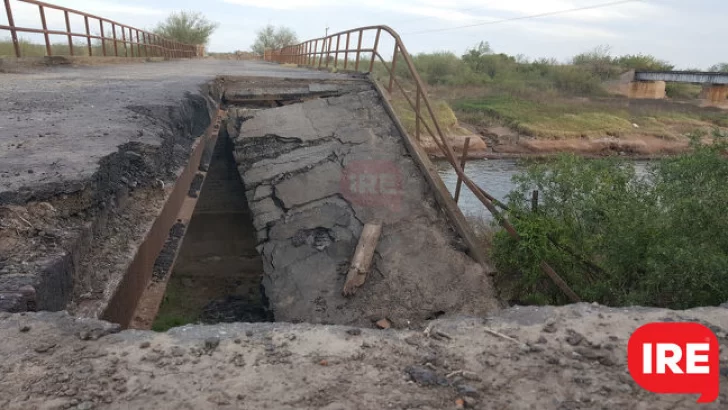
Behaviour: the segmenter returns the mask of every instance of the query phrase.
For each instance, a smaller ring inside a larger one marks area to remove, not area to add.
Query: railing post
[[[311,65],[314,66],[316,65],[316,59],[318,47],[318,40],[316,40],[314,41],[313,52],[313,61]]]
[[[15,53],[17,58],[21,58],[21,53],[18,39],[11,8],[10,0],[4,0],[6,12],[7,12],[8,25],[12,28],[10,28],[11,37],[13,44]]]
[[[135,30],[136,35],[137,51],[137,57],[141,57],[141,48],[139,36],[139,30]]]
[[[334,67],[337,68],[338,68],[338,61],[340,45],[341,34],[337,35],[337,39],[335,55]]]
[[[468,151],[471,137],[467,137],[464,143],[461,161],[460,167],[464,171],[467,159]],[[454,196],[454,200],[456,204],[459,202],[460,195],[462,187],[462,177],[458,176],[455,193]]]
[[[318,65],[319,70],[322,66],[323,61],[324,51],[326,47],[326,40],[324,37],[321,42],[321,51],[318,64]]]
[[[371,57],[370,65],[369,70],[370,74],[373,70],[373,68],[376,54],[378,53],[378,48],[381,32],[381,28],[379,28],[376,34],[375,41]]]
[[[122,35],[122,39],[124,47],[124,51],[125,57],[128,57],[128,49],[126,39],[126,31],[124,26],[121,26]]]
[[[363,30],[359,29],[358,44],[356,58],[355,71],[359,71],[360,56],[361,52],[363,34]]]
[[[149,56],[149,51],[147,45],[148,45],[147,41],[147,37],[146,32],[142,31],[142,39],[144,54],[144,56],[148,58]]]
[[[115,23],[112,23],[112,28],[114,47],[114,53],[117,58],[118,56],[118,49],[116,32],[116,28]]]
[[[89,22],[88,16],[84,16],[85,30],[86,28],[87,44],[88,51],[90,58],[92,55],[92,42],[91,42]]]
[[[346,45],[344,61],[344,70],[347,70],[348,66],[348,56],[350,44],[350,32],[347,32],[346,35]]]
[[[420,104],[421,98],[421,93],[422,91],[418,83],[417,87],[416,100],[415,116],[416,120],[415,134],[417,142],[419,143],[421,139],[420,134],[421,136],[421,102]],[[391,96],[391,90],[390,93]]]
[[[329,62],[330,58],[331,48],[333,41],[333,37],[329,37],[327,52],[326,59],[326,66],[328,69],[329,65]]]
[[[40,13],[42,26],[44,33],[44,35],[46,50],[48,56],[52,56],[52,52],[48,31],[48,29],[45,16],[44,9],[42,5],[39,5],[39,9]]]
[[[132,58],[135,57],[133,39],[133,34],[132,29],[133,28],[129,27],[129,41],[131,56]]]
[[[103,56],[106,56],[106,49],[104,29],[103,24],[103,20],[100,19],[99,21],[100,27],[100,32],[102,47],[102,52]]]
[[[394,77],[396,73],[396,65],[399,46],[396,42],[395,45],[393,54],[392,67],[391,71],[388,90],[391,96],[394,81]]]
[[[68,41],[70,56],[74,56],[73,43],[73,39],[71,33],[70,20],[68,11],[64,10],[64,16],[66,25],[66,29]]]

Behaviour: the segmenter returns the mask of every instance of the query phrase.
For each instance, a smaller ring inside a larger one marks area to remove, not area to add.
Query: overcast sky
[[[291,27],[302,40],[322,36],[327,26],[334,32],[366,25],[386,24],[398,31],[411,53],[441,50],[449,50],[459,54],[480,41],[488,41],[495,51],[514,55],[521,54],[531,58],[552,57],[565,62],[571,56],[599,45],[610,45],[614,54],[647,53],[672,62],[679,68],[705,68],[722,61],[728,61],[728,46],[725,20],[728,13],[728,0],[644,0],[601,8],[530,19],[453,30],[422,32],[606,3],[610,0],[288,0],[104,0],[96,1],[74,0],[45,0],[50,2],[100,15],[141,28],[152,28],[170,12],[178,10],[197,10],[221,24],[208,45],[211,51],[249,50],[257,30],[268,23]],[[38,9],[12,0],[17,22],[39,26]],[[63,14],[49,15],[49,25],[63,28]]]

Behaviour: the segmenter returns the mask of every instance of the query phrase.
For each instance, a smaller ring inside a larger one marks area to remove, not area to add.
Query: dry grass
[[[557,139],[619,137],[636,134],[672,140],[681,139],[685,134],[698,130],[708,131],[716,127],[728,127],[728,116],[719,110],[703,109],[687,104],[674,103],[667,101],[640,101],[615,98],[590,99],[586,98],[559,98],[549,97],[546,101],[536,96],[529,99],[504,95],[486,95],[479,98],[462,98],[451,101],[456,113],[461,120],[478,126],[505,125],[522,134],[541,139]]]
[[[47,55],[45,45],[31,42],[23,39],[19,39],[21,57],[43,57]],[[0,57],[15,57],[15,50],[12,42],[4,38],[0,43]],[[51,43],[51,49],[53,56],[70,56],[70,51],[67,43]],[[75,56],[88,56],[88,45],[84,42],[75,42],[73,48]],[[117,47],[118,55],[121,57],[127,56],[132,57],[132,45],[125,46],[123,42],[117,41]],[[103,56],[103,49],[100,41],[94,41],[92,44],[92,56]],[[114,56],[114,41],[105,41],[106,51],[107,56]],[[133,47],[135,57],[137,53],[137,47]],[[143,45],[141,52],[144,55]]]

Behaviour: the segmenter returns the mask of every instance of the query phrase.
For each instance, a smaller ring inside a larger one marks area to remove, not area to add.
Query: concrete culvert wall
[[[341,96],[311,100],[298,104],[266,110],[230,109],[231,124],[240,124],[239,129],[231,126],[230,133],[234,137],[235,157],[245,186],[265,272],[263,284],[277,321],[344,324],[367,326],[385,317],[396,327],[418,324],[442,313],[484,315],[498,307],[490,280],[483,267],[466,254],[466,248],[438,206],[420,169],[406,148],[403,139],[370,82],[360,80],[340,84]],[[375,221],[383,223],[383,231],[375,253],[373,267],[364,285],[353,297],[345,298],[342,293],[346,273],[364,224]]]

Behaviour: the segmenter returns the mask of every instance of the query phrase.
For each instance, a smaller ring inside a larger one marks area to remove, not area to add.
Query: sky
[[[492,21],[522,17],[608,3],[609,0],[306,0],[44,0],[52,3],[98,15],[143,29],[151,29],[171,12],[181,10],[198,11],[221,25],[211,38],[208,49],[214,52],[249,50],[254,40],[256,31],[268,24],[291,27],[301,40],[323,36],[328,26],[331,33],[363,26],[385,24],[398,31],[411,54],[446,50],[461,54],[481,41],[487,41],[495,51],[532,58],[549,57],[566,63],[572,55],[603,45],[610,46],[613,55],[645,53],[669,61],[681,69],[696,68],[705,69],[714,64],[728,60],[728,44],[725,40],[725,17],[728,13],[728,0],[640,0],[607,7],[465,28],[452,28]],[[17,25],[39,27],[38,8],[16,0],[11,0]],[[48,12],[49,28],[64,28],[63,13]],[[71,22],[74,27],[84,24],[82,20]],[[0,14],[0,24],[4,24],[4,9]]]

